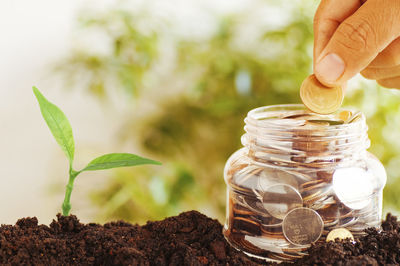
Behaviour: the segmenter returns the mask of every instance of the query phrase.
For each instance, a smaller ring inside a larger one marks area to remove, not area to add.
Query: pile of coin
[[[246,154],[231,162],[227,174],[229,201],[227,222],[224,233],[228,241],[237,248],[256,256],[265,257],[278,261],[295,259],[302,256],[311,243],[325,240],[329,232],[336,228],[348,228],[354,235],[361,234],[365,228],[379,225],[380,217],[381,191],[377,191],[373,185],[374,174],[356,161],[346,165],[343,160],[344,146],[350,142],[331,135],[328,139],[324,129],[352,122],[360,118],[359,114],[346,111],[332,116],[312,114],[305,111],[295,111],[276,117],[283,123],[297,123],[286,142],[259,138],[242,139],[249,149],[245,150]],[[286,139],[283,132],[281,138]],[[247,133],[253,129],[247,128]]]

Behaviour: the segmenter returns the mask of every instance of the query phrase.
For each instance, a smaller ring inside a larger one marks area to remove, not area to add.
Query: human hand
[[[322,0],[318,8],[314,18],[314,72],[319,81],[327,86],[345,85],[347,81],[359,72],[366,78],[376,80],[380,85],[390,88],[400,88],[400,0],[370,0],[366,1],[354,0]]]

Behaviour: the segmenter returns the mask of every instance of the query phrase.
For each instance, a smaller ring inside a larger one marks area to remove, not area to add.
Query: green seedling
[[[68,120],[64,113],[55,105],[47,100],[36,87],[33,87],[33,91],[38,101],[42,115],[55,139],[69,160],[69,180],[66,188],[65,197],[62,206],[62,212],[64,216],[68,216],[71,209],[70,199],[76,177],[82,172],[108,169],[120,167],[124,167],[148,164],[160,165],[161,163],[150,159],[144,158],[134,154],[126,153],[112,153],[103,155],[89,162],[86,167],[78,171],[73,169],[73,164],[75,147],[72,129]]]

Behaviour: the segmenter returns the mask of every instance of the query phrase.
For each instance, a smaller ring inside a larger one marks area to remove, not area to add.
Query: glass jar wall
[[[244,147],[234,153],[225,164],[224,176],[227,186],[227,216],[223,234],[231,245],[251,255],[278,261],[295,259],[302,256],[311,243],[325,240],[328,233],[335,228],[346,228],[355,235],[362,234],[366,227],[379,227],[381,219],[382,205],[382,191],[386,181],[386,173],[380,161],[366,150],[370,145],[365,118],[362,113],[343,110],[331,115],[320,115],[309,112],[301,105],[278,105],[258,108],[249,112],[245,120],[245,134],[241,137]]]

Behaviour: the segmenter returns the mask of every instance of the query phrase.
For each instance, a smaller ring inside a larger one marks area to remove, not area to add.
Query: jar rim
[[[324,131],[339,131],[355,127],[355,128],[359,127],[361,131],[367,130],[366,125],[366,120],[365,115],[361,112],[351,108],[341,108],[337,111],[335,113],[326,115],[313,113],[302,104],[280,104],[276,105],[272,105],[259,107],[249,111],[245,120],[246,124],[251,124],[260,128],[281,127],[292,127],[299,131],[306,130],[310,130],[308,129],[322,126],[318,124],[309,124],[306,128],[298,119],[288,119],[287,117],[292,111],[292,114],[303,112],[305,114],[316,115],[322,119],[319,120],[340,120],[339,115],[342,112],[348,112],[352,113],[352,116],[346,124],[346,120],[342,124],[329,125],[329,127],[324,127]],[[288,123],[290,120],[295,123]]]
[[[367,132],[368,128],[365,117],[361,112],[355,110],[341,109],[334,114],[326,115],[321,115],[311,112],[303,104],[286,104],[282,105],[274,105],[261,107],[251,110],[245,119],[246,124],[244,128],[246,133],[241,137],[242,144],[247,147],[254,160],[264,163],[272,162],[279,159],[281,166],[286,165],[293,168],[293,164],[299,165],[299,161],[306,166],[310,161],[317,162],[322,167],[332,167],[337,163],[341,162],[343,158],[351,156],[356,156],[369,148],[370,142]],[[338,115],[344,111],[350,112],[345,116]],[[341,116],[341,121],[336,123],[330,123],[333,121],[338,120]]]

